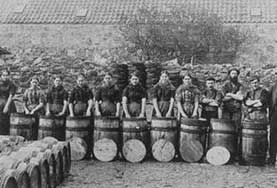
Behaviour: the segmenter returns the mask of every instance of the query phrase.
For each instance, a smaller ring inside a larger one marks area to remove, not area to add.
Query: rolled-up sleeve
[[[268,106],[268,102],[269,92],[265,89],[263,89],[261,93],[260,100],[262,104]]]
[[[177,102],[181,102],[182,100],[182,89],[180,86],[176,91],[175,98]]]

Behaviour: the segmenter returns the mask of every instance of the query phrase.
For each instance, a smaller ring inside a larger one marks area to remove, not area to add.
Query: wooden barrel
[[[15,171],[15,177],[17,181],[18,185],[18,188],[30,188],[31,185],[30,180],[29,174],[27,172],[27,164],[21,162],[17,167]]]
[[[55,149],[58,150],[62,153],[63,163],[63,168],[64,178],[68,176],[67,175],[69,174],[69,164],[68,160],[69,161],[68,157],[69,157],[68,155],[67,146],[65,142],[60,142],[57,144],[53,146],[58,148]]]
[[[68,165],[69,163],[68,169],[69,167],[68,171],[70,172],[71,168],[71,159],[72,161],[71,154],[71,145],[69,141],[67,141],[66,144],[67,144],[68,158]]]
[[[180,154],[183,160],[187,162],[197,162],[201,160],[203,156],[205,151],[206,135],[208,124],[209,123],[205,120],[196,119],[182,118],[181,121],[180,128],[179,149]]]
[[[49,164],[47,160],[44,156],[44,153],[43,152],[39,152],[37,156],[30,159],[30,163],[34,163],[38,164],[38,165],[40,169],[41,179],[41,188],[48,188],[50,184],[49,166]]]
[[[39,119],[39,126],[38,135],[38,139],[42,139],[45,137],[50,136],[55,138],[61,141],[64,141],[65,139],[65,117],[51,116],[40,116]]]
[[[14,170],[12,169],[8,169],[2,168],[0,165],[0,187],[3,188],[18,188],[18,185],[16,179],[13,174],[14,174]]]
[[[36,163],[28,163],[27,166],[27,173],[29,174],[30,180],[30,184],[31,184],[30,188],[41,188],[41,175],[39,165]]]
[[[93,138],[92,140],[93,134],[93,117],[88,117],[80,116],[78,117],[68,117],[66,120],[66,140],[68,140],[74,137],[78,137],[82,139],[86,142],[87,148],[87,153],[85,157],[88,158],[90,158],[92,146],[92,144]]]
[[[77,137],[74,137],[67,141],[71,142],[70,143],[71,149],[70,148],[71,153],[70,151],[71,160],[76,161],[78,161],[84,159],[87,153],[87,149],[88,147],[86,142],[81,138]]]
[[[37,122],[36,117],[33,115],[28,115],[16,113],[12,113],[10,116],[10,135],[19,136],[23,136],[25,139],[30,140],[36,140],[37,138],[38,125]]]
[[[7,155],[9,155],[11,152],[19,150],[22,146],[26,145],[25,138],[20,136],[0,136],[0,156]]]
[[[9,119],[9,115],[7,114],[3,114],[5,113],[0,112],[0,135],[9,135],[10,126]]]
[[[128,158],[128,156],[133,156],[140,155],[149,151],[150,137],[149,128],[147,124],[146,118],[125,118],[123,119],[122,128],[123,134],[122,138],[123,142],[123,155],[125,159],[131,162],[140,162],[136,160],[134,161],[133,161]],[[142,157],[144,158],[138,157],[138,159],[143,160],[146,156]],[[130,140],[134,140],[132,141],[127,144],[127,140],[128,142]],[[143,148],[141,145],[142,143],[144,146]],[[138,150],[141,149],[141,151]],[[143,151],[146,150],[146,152]],[[132,152],[134,153],[129,153]]]
[[[244,120],[243,122],[242,120],[242,157],[241,164],[248,165],[262,166],[265,165],[266,155],[267,150],[268,146],[267,133],[267,126],[268,122],[262,121],[248,121]]]
[[[56,138],[52,137],[46,137],[41,140],[41,141],[48,144],[53,146],[54,145],[58,143],[58,140]]]
[[[56,179],[57,175],[56,170],[56,162],[54,153],[49,149],[48,149],[44,152],[45,154],[45,158],[46,156],[49,165],[49,169],[50,183],[49,181],[50,188],[55,188],[57,185]]]
[[[206,156],[207,161],[211,164],[218,166],[219,165],[223,165],[227,163],[230,159],[230,153],[225,147],[219,146],[215,146],[211,148],[210,148],[207,153]]]
[[[54,146],[52,149],[53,154],[55,155],[56,167],[56,172],[57,176],[56,177],[56,181],[57,185],[61,184],[64,179],[64,173],[63,168],[64,170],[63,163],[63,158],[62,153],[57,146]]]
[[[230,160],[232,161],[237,152],[237,138],[235,122],[231,120],[221,119],[211,119],[210,122],[210,127],[208,143],[208,147],[209,149],[215,146],[220,146],[224,147],[230,151],[231,156]]]
[[[145,157],[147,153],[147,150],[144,143],[140,140],[136,139],[128,139],[124,144],[122,150],[123,155],[126,160],[133,163],[141,162]]]
[[[166,162],[170,161],[174,158],[176,151],[178,130],[177,123],[177,119],[173,117],[171,118],[159,118],[153,117],[152,119],[150,135],[151,135],[151,144],[153,157],[157,160],[162,162]]]
[[[94,124],[94,133],[93,140],[94,146],[93,148],[94,154],[97,159],[101,161],[110,161],[114,159],[117,156],[118,152],[118,148],[120,148],[120,121],[118,117],[113,117],[109,116],[111,117],[95,117]]]

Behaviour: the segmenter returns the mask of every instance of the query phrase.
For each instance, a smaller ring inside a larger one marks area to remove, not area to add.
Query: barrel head
[[[222,165],[226,164],[230,160],[230,156],[231,156],[229,151],[224,147],[220,146],[215,146],[208,150],[208,151],[206,155],[207,160],[210,164],[217,165]]]
[[[118,151],[116,143],[111,139],[104,138],[102,139],[101,139],[96,142],[95,142],[93,150],[95,157],[99,160],[105,162],[112,161],[116,156]]]
[[[128,161],[133,163],[140,162],[145,158],[146,154],[146,148],[143,142],[137,139],[130,139],[124,143],[122,151],[123,153],[124,158]]]
[[[86,143],[83,139],[77,137],[73,137],[73,138],[68,141],[70,141],[71,151],[71,158],[73,161],[77,161],[82,160],[85,156],[87,152],[88,147]]]
[[[197,140],[187,140],[185,139],[180,145],[180,152],[181,156],[184,161],[192,163],[194,162],[198,162],[202,157],[204,153],[204,149],[202,143]]]
[[[175,154],[175,148],[173,144],[171,142],[164,139],[159,139],[153,144],[152,148],[152,152],[153,156],[157,161],[164,162],[168,162],[172,160],[174,158]]]

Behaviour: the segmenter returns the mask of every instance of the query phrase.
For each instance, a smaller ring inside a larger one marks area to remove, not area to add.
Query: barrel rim
[[[226,119],[221,119],[211,118],[210,121],[210,123],[214,123],[212,122],[216,123],[227,122],[231,123],[235,123],[235,121],[234,120]]]
[[[12,113],[11,112],[10,117],[27,117],[34,118],[37,117],[33,114],[17,113]]]
[[[125,118],[122,118],[123,123],[125,120],[125,122],[132,121],[139,121],[137,120],[146,121],[147,120],[146,117],[142,118],[138,117],[133,117],[129,118],[123,117]]]
[[[94,117],[90,116],[76,116],[72,117],[68,116],[67,118],[66,116],[66,120],[93,120]]]
[[[161,121],[162,120],[176,120],[177,122],[177,118],[175,117],[157,117],[153,116],[152,119],[152,121],[155,120],[153,121],[157,120]]]
[[[56,116],[52,115],[48,116],[44,115],[40,115],[39,118],[39,120],[44,119],[49,119],[53,120],[57,119],[59,120],[63,120],[67,117],[63,116]]]
[[[96,116],[95,115],[94,120],[118,120],[119,122],[120,118],[116,116]]]

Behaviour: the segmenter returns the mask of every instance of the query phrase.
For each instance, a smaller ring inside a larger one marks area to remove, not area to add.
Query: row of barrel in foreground
[[[220,119],[213,119],[209,122],[203,119],[183,119],[179,122],[174,118],[153,118],[150,125],[150,127],[145,118],[123,118],[121,122],[118,117],[97,117],[93,118],[87,117],[62,118],[40,116],[39,125],[38,135],[39,139],[48,136],[52,136],[60,140],[71,139],[72,155],[72,160],[80,160],[89,155],[93,151],[95,158],[101,161],[113,161],[121,153],[126,160],[132,162],[139,162],[143,160],[148,156],[153,156],[157,161],[166,162],[173,160],[178,154],[184,161],[191,162],[198,162],[205,158],[212,164],[221,165],[231,161],[236,157],[241,158],[241,164],[254,165],[264,165],[265,163],[268,142],[267,135],[267,122],[247,121],[242,122],[242,130],[238,131],[234,122],[230,120]],[[11,115],[11,134],[18,135],[23,135],[23,127],[20,118],[24,118],[28,116],[22,116],[18,115]],[[25,126],[27,121],[25,119]]]
[[[21,136],[5,136],[1,135],[0,138],[1,151],[0,158],[0,188],[54,188],[59,185],[70,172],[71,164],[71,151],[69,142],[61,142],[56,139],[51,137],[47,137],[42,140],[33,142],[27,141]]]

